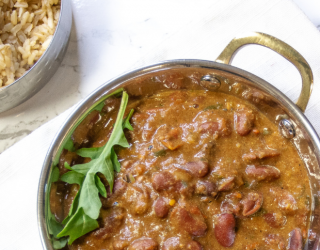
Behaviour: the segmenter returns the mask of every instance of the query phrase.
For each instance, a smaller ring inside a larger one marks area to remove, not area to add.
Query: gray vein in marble
[[[60,67],[68,67],[72,68],[75,73],[81,73],[80,70],[80,66],[76,64],[77,65],[68,65],[64,63],[62,63]]]
[[[9,133],[5,133],[1,134],[0,132],[0,140],[10,139],[14,139],[15,138],[23,135],[25,136],[31,133],[33,131],[31,130],[23,129],[25,130],[16,131],[18,132]]]

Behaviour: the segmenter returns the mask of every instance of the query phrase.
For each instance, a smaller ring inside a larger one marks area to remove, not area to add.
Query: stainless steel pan
[[[148,66],[128,73],[106,83],[96,90],[82,102],[78,106],[70,116],[59,131],[50,147],[44,163],[40,179],[38,193],[38,219],[40,234],[44,249],[53,249],[47,231],[45,220],[45,207],[46,187],[49,175],[52,168],[59,158],[64,143],[70,136],[77,123],[98,103],[104,100],[104,96],[121,87],[127,88],[129,92],[136,92],[141,90],[143,80],[167,71],[192,72],[193,71],[200,75],[199,85],[209,90],[227,92],[236,84],[240,85],[244,87],[258,90],[270,104],[270,108],[277,111],[277,116],[270,116],[269,119],[279,124],[279,128],[283,135],[294,144],[301,157],[305,164],[309,177],[312,194],[312,214],[310,218],[310,226],[309,235],[312,235],[312,239],[307,241],[304,249],[320,249],[319,239],[320,231],[320,204],[319,200],[320,188],[320,171],[319,167],[320,161],[320,141],[315,131],[303,113],[307,106],[311,93],[313,81],[312,73],[310,67],[304,58],[300,54],[287,44],[271,36],[261,33],[251,33],[244,36],[235,38],[230,43],[215,61],[191,60],[172,60]],[[239,49],[248,44],[258,44],[269,48],[277,52],[291,62],[300,72],[302,79],[302,87],[300,96],[296,104],[295,104],[276,88],[262,79],[248,72],[230,65],[231,61],[233,57]],[[259,106],[258,98],[252,100]]]

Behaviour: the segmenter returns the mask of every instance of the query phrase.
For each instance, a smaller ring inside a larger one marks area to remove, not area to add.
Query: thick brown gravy
[[[121,172],[116,175],[114,192],[106,198],[101,197],[102,207],[99,220],[100,228],[80,238],[67,248],[76,250],[97,249],[133,250],[154,249],[172,250],[181,249],[201,250],[226,249],[302,249],[302,242],[306,240],[310,210],[310,188],[307,173],[303,163],[291,142],[281,136],[276,125],[250,103],[234,96],[202,90],[168,90],[159,92],[149,97],[131,98],[127,110],[134,108],[135,112],[131,120],[134,131],[126,131],[126,136],[130,144],[129,148],[116,150],[121,164]],[[73,134],[73,141],[77,147],[100,147],[106,143],[110,135],[120,102],[120,98],[109,98],[101,113],[94,111],[86,118]],[[72,185],[58,182],[53,184],[51,191],[51,209],[60,223],[66,216],[78,188],[76,184]],[[65,149],[60,158],[60,175],[67,171],[64,167],[65,160],[71,165],[87,160]]]

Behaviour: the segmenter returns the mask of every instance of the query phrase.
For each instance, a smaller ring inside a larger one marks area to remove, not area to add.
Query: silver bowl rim
[[[61,0],[60,4],[61,6],[59,19],[52,39],[48,47],[47,48],[36,63],[34,63],[32,67],[23,75],[12,83],[6,86],[2,87],[0,87],[0,92],[4,91],[8,89],[12,86],[17,84],[17,83],[28,75],[42,60],[47,53],[50,53],[50,48],[53,46],[51,46],[54,42],[56,40],[56,36],[58,28],[61,26],[61,19],[63,11],[65,8],[65,1],[69,1],[67,0]]]
[[[142,75],[149,73],[167,69],[188,68],[203,68],[219,70],[238,76],[251,82],[258,85],[264,91],[268,90],[268,93],[279,100],[287,108],[291,115],[297,119],[300,123],[301,129],[304,129],[310,136],[311,142],[316,150],[315,154],[320,157],[320,138],[307,118],[297,105],[292,102],[289,98],[274,86],[261,78],[249,72],[231,65],[221,63],[214,61],[194,59],[174,59],[159,62],[129,71],[104,83],[90,94],[83,100],[78,103],[72,112],[68,116],[59,129],[50,145],[43,164],[38,185],[37,204],[37,220],[41,242],[44,249],[53,249],[50,241],[47,237],[46,231],[46,227],[44,219],[44,208],[46,184],[54,155],[56,151],[65,138],[66,133],[74,121],[79,118],[82,113],[89,108],[85,105],[91,101],[97,102],[101,97],[118,88],[118,86],[127,81]]]

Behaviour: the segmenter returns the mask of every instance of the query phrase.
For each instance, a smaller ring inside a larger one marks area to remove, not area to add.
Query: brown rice
[[[0,0],[0,88],[10,84],[26,73],[42,55],[49,45],[51,41],[59,19],[61,6],[60,0]]]

